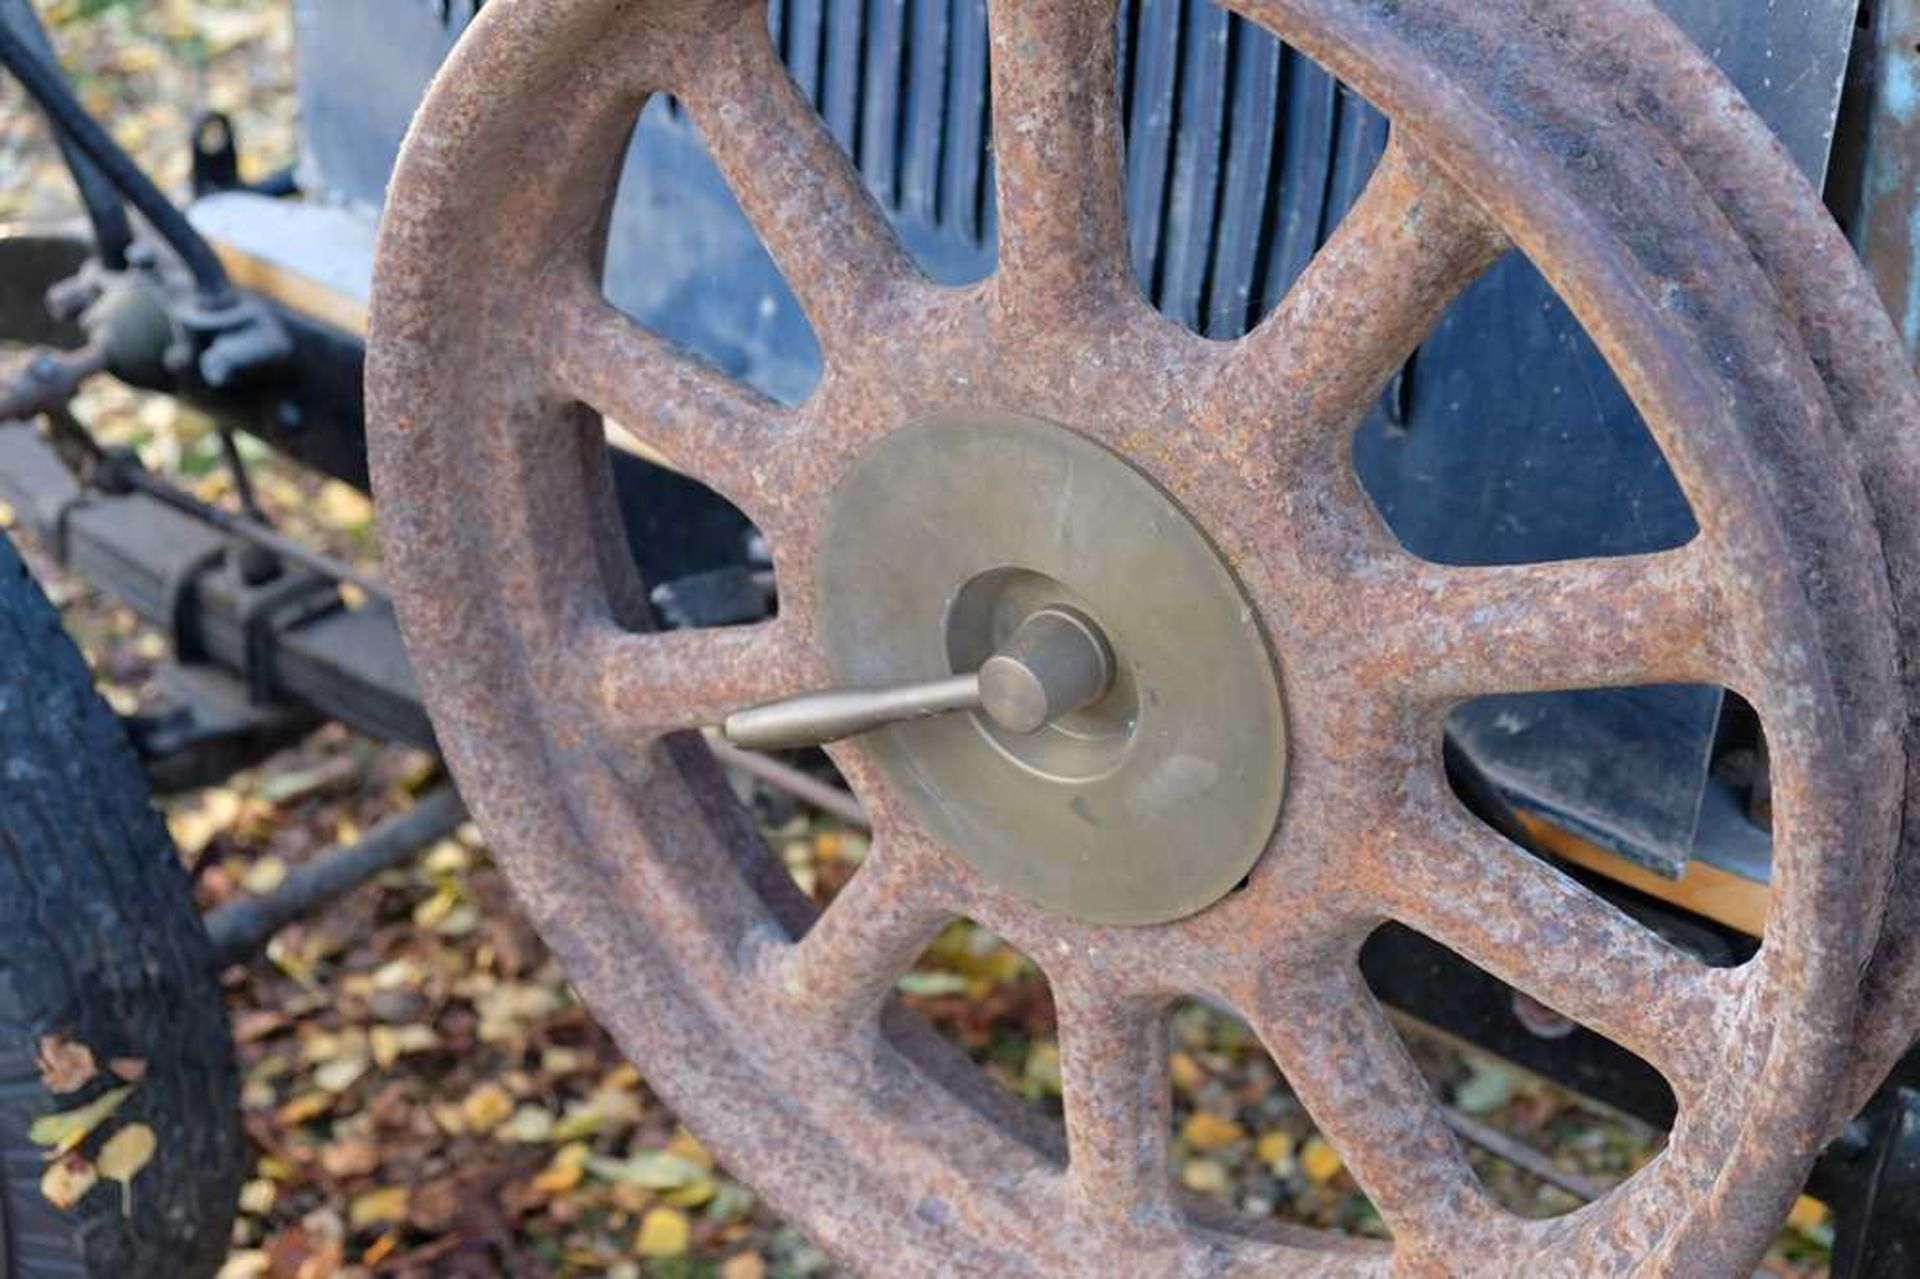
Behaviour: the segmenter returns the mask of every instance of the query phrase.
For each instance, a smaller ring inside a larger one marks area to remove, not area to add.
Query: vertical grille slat
[[[822,73],[825,58],[822,45],[826,0],[788,0],[782,32],[784,42],[779,46],[790,73],[804,96],[818,109],[821,105]]]
[[[1214,240],[1227,106],[1229,25],[1227,12],[1207,0],[1188,0],[1184,25],[1187,31],[1180,80],[1167,220],[1163,227],[1160,278],[1153,300],[1164,313],[1197,330],[1204,331],[1203,299]]]
[[[844,150],[858,163],[860,156],[859,136],[860,102],[867,81],[863,64],[865,26],[862,0],[825,0],[824,40],[820,94],[817,101],[821,115]]]
[[[903,192],[900,207],[907,216],[929,226],[937,221],[939,174],[943,160],[940,147],[944,136],[948,89],[950,14],[948,0],[915,0],[908,56],[909,91],[906,152],[901,163]]]
[[[908,0],[867,0],[865,55],[861,90],[860,166],[871,188],[887,208],[899,206],[908,96],[906,74],[909,62],[907,15]]]
[[[1131,63],[1131,99],[1126,105],[1128,120],[1126,158],[1131,250],[1136,275],[1151,292],[1158,278],[1163,227],[1167,211],[1180,50],[1182,45],[1181,0],[1134,0],[1140,7]]]
[[[1261,314],[1271,310],[1304,267],[1321,240],[1323,213],[1332,159],[1329,146],[1334,130],[1337,92],[1334,81],[1290,49],[1286,53],[1287,92],[1283,100],[1274,166],[1280,198],[1269,218],[1266,234],[1274,239],[1264,279],[1259,281]]]
[[[1209,302],[1205,334],[1218,338],[1236,337],[1252,326],[1257,314],[1258,283],[1266,260],[1270,214],[1280,195],[1271,179],[1282,78],[1282,46],[1233,17],[1232,99],[1228,107],[1230,125],[1215,258],[1209,283]]]
[[[968,238],[979,239],[982,229],[980,210],[987,167],[988,129],[988,44],[985,0],[956,0],[950,27],[950,59],[940,199],[941,224]]]

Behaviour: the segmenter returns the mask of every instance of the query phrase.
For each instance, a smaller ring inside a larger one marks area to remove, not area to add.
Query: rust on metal
[[[1911,681],[1900,654],[1920,652],[1920,449],[1912,374],[1862,272],[1806,185],[1707,59],[1639,0],[1238,0],[1230,6],[1320,61],[1393,118],[1395,145],[1365,197],[1274,315],[1238,344],[1208,343],[1157,316],[1127,267],[1111,0],[989,0],[1001,267],[978,287],[942,289],[919,277],[854,170],[784,75],[759,5],[719,0],[494,0],[441,73],[401,158],[381,239],[368,374],[374,472],[400,611],[443,746],[480,823],[577,985],[666,1101],[779,1211],[870,1274],[1743,1273],[1759,1258],[1826,1133],[1854,1052],[1858,974],[1878,933],[1906,794],[1920,796]],[[860,457],[905,425],[961,410],[1058,421],[1147,474],[1213,542],[1256,610],[1287,684],[1287,805],[1244,889],[1181,921],[1140,928],[1078,923],[1001,890],[925,831],[859,741],[834,748],[876,828],[870,860],[817,920],[766,852],[691,726],[828,681],[820,618],[862,602],[813,598],[821,511]],[[1702,529],[1687,547],[1637,559],[1463,570],[1413,560],[1390,536],[1352,473],[1349,438],[1370,401],[1457,293],[1511,244],[1539,266],[1597,341],[1659,440]],[[1449,706],[1478,693],[1684,680],[1725,684],[1759,709],[1774,757],[1776,890],[1760,954],[1739,969],[1711,970],[1467,817],[1442,778],[1439,732]],[[1641,1054],[1672,1083],[1681,1111],[1667,1151],[1623,1186],[1559,1222],[1522,1222],[1494,1205],[1355,964],[1360,941],[1388,918],[1422,931],[1550,1008]],[[679,97],[821,336],[827,372],[811,400],[786,409],[701,366],[613,311],[597,288],[605,215],[636,111],[651,92]],[[1199,995],[1244,1014],[1388,1223],[1390,1247],[1195,1214],[1169,1186],[1165,1016],[1175,999]],[[616,420],[739,505],[769,536],[785,591],[778,620],[746,631],[651,634],[609,499],[597,414]],[[1010,1103],[968,1063],[887,1002],[896,977],[955,915],[972,916],[1037,959],[1057,992],[1065,1070],[1064,1134]],[[1877,1052],[1910,1032],[1918,894],[1904,880],[1864,1001]]]

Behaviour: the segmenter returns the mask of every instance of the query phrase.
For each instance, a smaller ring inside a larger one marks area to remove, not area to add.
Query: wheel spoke
[[[782,996],[799,1012],[839,1034],[873,1019],[896,982],[953,917],[940,890],[937,867],[911,837],[883,828],[859,870],[803,937],[779,955],[773,972]]]
[[[1248,1012],[1253,1028],[1273,1056],[1291,1088],[1402,1243],[1435,1237],[1487,1213],[1490,1205],[1443,1116],[1439,1103],[1364,980],[1349,960],[1318,973],[1292,964],[1275,965],[1260,981]]]
[[[737,25],[714,41],[708,60],[682,95],[714,160],[814,326],[830,364],[855,350],[889,300],[923,279],[854,165],[789,75],[769,39],[763,6],[753,5]]]
[[[1134,1221],[1167,1212],[1170,1202],[1168,1163],[1170,1094],[1166,1010],[1158,1004],[1113,996],[1089,978],[1077,977],[1055,985],[1056,1010],[1059,1019],[1064,1111],[1069,1143],[1069,1175],[1076,1194],[1098,1215]]]
[[[756,626],[643,633],[624,631],[608,623],[598,623],[571,649],[574,672],[611,739],[639,744],[666,733],[717,725],[733,710],[791,694],[806,686],[810,672],[802,650],[791,641],[788,629],[777,620]]]
[[[1300,449],[1343,448],[1393,374],[1425,339],[1453,299],[1504,252],[1507,242],[1458,189],[1394,140],[1361,197],[1270,316],[1235,346],[1215,381],[1214,402],[1206,415],[1217,431],[1252,439],[1275,430]]]
[[[990,0],[992,107],[997,175],[1001,296],[1044,312],[1077,307],[1132,290],[1128,252],[1119,106],[1115,88],[1116,0],[1069,0],[1041,5],[1028,0]]]
[[[1383,845],[1371,878],[1382,906],[1397,919],[1554,1010],[1642,1057],[1665,1077],[1684,1103],[1692,1086],[1712,1077],[1725,1045],[1720,1033],[1727,1003],[1716,972],[1564,874],[1481,824],[1457,804],[1446,803],[1405,841]]]
[[[795,416],[787,409],[657,337],[606,302],[583,278],[554,306],[545,328],[548,364],[559,387],[677,468],[707,483],[759,519],[768,514],[767,461],[787,436]]]
[[[1647,555],[1498,567],[1459,567],[1420,562],[1395,551],[1392,564],[1356,587],[1351,615],[1364,625],[1355,636],[1358,678],[1377,687],[1398,688],[1418,702],[1446,702],[1488,694],[1689,682],[1729,683],[1734,672],[1720,598],[1710,559],[1695,543],[1678,550]]]

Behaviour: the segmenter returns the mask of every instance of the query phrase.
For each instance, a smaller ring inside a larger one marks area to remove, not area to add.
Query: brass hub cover
[[[926,825],[992,880],[1043,907],[1100,924],[1150,924],[1192,915],[1232,890],[1256,863],[1276,824],[1284,791],[1285,723],[1275,663],[1254,611],[1211,543],[1157,486],[1113,454],[1069,430],[1036,420],[1000,415],[938,419],[889,434],[861,459],[833,497],[816,576],[822,639],[837,678],[852,687],[973,670],[1034,610],[1056,604],[1076,609],[1097,623],[1116,659],[1114,688],[1103,700],[1029,735],[1010,733],[977,714],[895,725],[863,743]]]

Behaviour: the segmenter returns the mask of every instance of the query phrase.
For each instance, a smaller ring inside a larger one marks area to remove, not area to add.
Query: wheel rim
[[[1329,66],[1394,118],[1397,141],[1361,203],[1272,318],[1241,344],[1209,344],[1166,325],[1136,293],[1127,261],[1111,74],[1113,5],[1093,0],[991,5],[1001,267],[983,286],[945,291],[920,281],[842,155],[780,70],[753,5],[504,0],[488,10],[437,82],[403,156],[382,241],[369,373],[374,465],[403,619],[448,757],[505,864],[583,992],[665,1098],[742,1174],[829,1247],[872,1268],[1112,1273],[1117,1266],[1377,1269],[1389,1255],[1319,1235],[1200,1222],[1174,1202],[1166,1174],[1165,1008],[1182,995],[1217,998],[1245,1014],[1393,1230],[1398,1264],[1442,1268],[1739,1265],[1763,1248],[1819,1139],[1851,1026],[1854,975],[1878,908],[1894,814],[1893,644],[1884,567],[1859,480],[1836,459],[1833,403],[1762,274],[1667,133],[1613,99],[1614,37],[1661,21],[1634,5],[1246,3],[1235,7]],[[793,594],[775,623],[742,631],[639,635],[639,593],[612,533],[595,426],[575,402],[606,411],[742,507],[769,536],[784,583],[813,581],[814,513],[874,439],[956,405],[1056,419],[1127,458],[1168,492],[1220,548],[1265,622],[1290,688],[1288,798],[1274,841],[1241,892],[1180,923],[1127,930],[1062,921],[1004,892],[925,836],[860,746],[834,751],[876,823],[875,851],[840,899],[812,926],[693,738],[660,735],[822,680],[815,599]],[[1509,237],[1539,265],[1598,341],[1660,440],[1703,529],[1689,546],[1652,556],[1482,571],[1414,562],[1385,534],[1345,460],[1348,435],[1383,378]],[[1480,693],[1682,680],[1726,684],[1757,705],[1776,755],[1775,908],[1761,956],[1740,970],[1705,970],[1465,818],[1444,787],[1437,739],[1447,706]],[[1360,939],[1393,916],[1646,1058],[1673,1084],[1682,1112],[1667,1153],[1607,1199],[1555,1223],[1521,1223],[1490,1206],[1353,963]],[[679,95],[808,312],[828,357],[823,385],[797,410],[772,405],[679,357],[606,306],[593,283],[601,228],[633,114],[649,90]],[[1068,1150],[884,1000],[893,980],[952,915],[973,916],[1039,960],[1059,1002]],[[1715,74],[1684,46],[1664,45],[1649,75],[1664,85]],[[1818,225],[1809,195],[1789,216]]]

